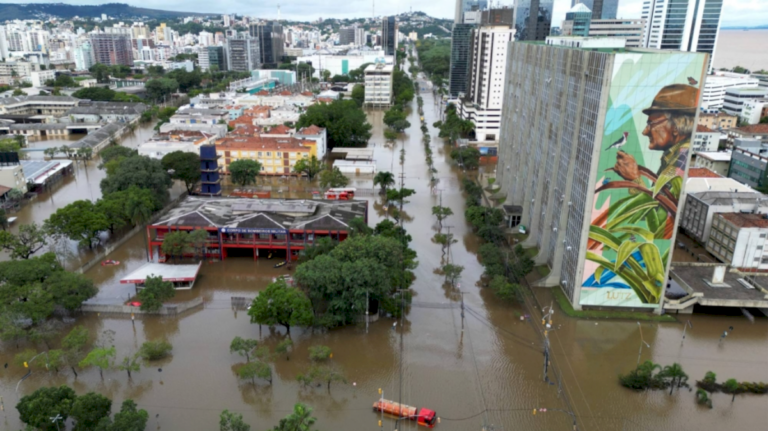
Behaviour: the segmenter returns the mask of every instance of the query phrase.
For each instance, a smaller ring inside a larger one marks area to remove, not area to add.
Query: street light
[[[684,326],[684,330],[681,342],[681,347],[686,337],[686,331],[688,327],[691,327],[692,330],[692,325],[689,319]]]
[[[643,345],[644,345],[649,348],[651,347],[644,339],[642,332],[642,330],[639,320],[637,323],[640,332],[640,336],[641,342],[638,355],[637,364],[639,367],[639,363],[642,351]]]

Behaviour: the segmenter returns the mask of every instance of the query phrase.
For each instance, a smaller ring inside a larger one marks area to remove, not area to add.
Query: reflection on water
[[[543,382],[543,349],[522,305],[503,302],[477,284],[483,271],[475,254],[479,242],[463,219],[464,202],[457,173],[439,139],[433,139],[434,157],[443,204],[456,214],[444,222],[459,241],[451,247],[453,261],[465,267],[458,287],[445,286],[443,276],[435,272],[442,262],[441,247],[430,240],[435,232],[431,209],[441,197],[430,192],[417,116],[411,112],[404,169],[405,186],[417,192],[404,207],[409,217],[405,223],[419,257],[414,288],[417,302],[409,311],[404,339],[402,382],[400,378],[399,328],[387,317],[371,324],[367,334],[363,324],[325,332],[292,328],[293,352],[272,360],[274,382],[239,382],[232,368],[243,360],[228,350],[233,336],[256,338],[272,349],[287,336],[283,328],[271,329],[252,324],[246,312],[232,310],[231,296],[254,298],[274,277],[291,271],[273,268],[273,261],[238,258],[203,263],[201,277],[193,290],[179,293],[175,301],[201,296],[206,305],[175,318],[138,315],[134,323],[128,317],[84,315],[77,320],[95,333],[113,329],[119,358],[136,351],[146,339],[166,339],[174,345],[171,359],[147,364],[129,381],[125,372],[107,371],[103,383],[97,370],[85,370],[76,381],[70,372],[53,373],[37,370],[14,391],[25,370],[12,365],[0,372],[0,396],[4,396],[9,430],[21,428],[13,408],[19,397],[43,385],[70,384],[81,394],[93,389],[113,398],[115,407],[129,396],[150,413],[149,429],[215,429],[222,409],[239,412],[256,429],[268,429],[292,411],[293,403],[304,402],[315,408],[318,429],[347,431],[377,428],[377,416],[370,411],[381,387],[385,398],[401,399],[408,404],[435,409],[443,419],[438,429],[461,431],[492,425],[496,430],[572,430],[570,415],[554,410],[572,406],[581,430],[763,429],[768,420],[763,397],[742,395],[733,405],[727,395],[714,395],[714,410],[702,410],[695,404],[692,393],[634,392],[619,387],[616,376],[636,366],[641,336],[636,322],[572,320],[556,311],[550,339],[559,377],[553,386]],[[710,369],[721,379],[768,381],[766,319],[759,317],[753,325],[743,318],[694,316],[682,347],[682,324],[642,323],[643,336],[652,348],[644,348],[640,360],[650,359],[665,366],[678,361],[694,381]],[[100,297],[120,298],[131,294],[132,286],[119,284],[119,279],[145,262],[144,239],[138,234],[109,256],[122,262],[120,266],[95,267],[86,273],[100,286]],[[97,191],[102,174],[94,161],[77,169],[76,176],[49,196],[41,197],[23,210],[25,220],[43,220],[58,205]],[[309,368],[308,347],[320,344],[333,348],[333,362],[343,371],[349,384],[302,388],[295,377]],[[374,158],[379,168],[401,174],[398,160],[401,141],[392,148],[383,147],[382,111],[368,112],[372,123]],[[308,197],[306,181],[273,179],[269,182],[289,196]],[[373,225],[386,217],[379,195],[362,196],[371,202],[370,220]],[[427,124],[431,125],[439,116],[430,93],[422,93]],[[4,344],[0,363],[10,362],[17,349]],[[467,308],[464,321],[458,308],[448,303],[458,301],[462,291]],[[718,337],[727,326],[736,327],[723,345],[718,345]],[[549,290],[536,290],[541,303],[550,304]],[[532,408],[549,408],[549,412],[532,415]],[[417,429],[413,423],[401,423],[398,428]],[[394,421],[385,419],[384,428],[394,429]]]

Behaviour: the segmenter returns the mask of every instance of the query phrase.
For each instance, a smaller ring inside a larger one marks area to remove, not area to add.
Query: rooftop
[[[572,7],[568,12],[571,13],[582,13],[580,12],[586,13],[590,13],[592,12],[587,6],[582,3],[578,3]]]
[[[736,88],[731,88],[726,90],[726,94],[748,95],[763,96],[768,94],[768,89],[757,87],[738,87]]]
[[[284,150],[310,152],[309,146],[315,145],[315,141],[307,140],[303,140],[291,137],[273,137],[261,135],[254,135],[256,136],[232,137],[223,138],[216,143],[219,150],[231,150],[235,149],[250,150]]]
[[[188,197],[177,206],[161,214],[158,221],[152,226],[181,226],[222,228],[226,230],[244,232],[254,232],[260,229],[283,231],[287,229],[304,230],[346,230],[350,221],[357,217],[365,218],[367,210],[367,201],[362,201],[257,199],[231,198]]]
[[[755,193],[755,190],[750,187],[730,178],[725,178],[721,177],[717,178],[707,177],[690,177],[686,180],[685,187],[685,193],[696,193],[708,191],[718,191],[731,192],[736,191],[740,193],[744,192],[751,193]],[[692,167],[689,171],[693,169]]]
[[[224,109],[216,109],[194,108],[189,108],[184,110],[179,110],[174,114],[179,115],[208,115],[217,116],[228,115],[228,111]]]
[[[701,112],[699,114],[699,118],[710,117],[716,118],[721,117],[727,117],[736,118],[736,116],[722,112],[709,113]],[[711,77],[707,77],[708,80]]]
[[[690,167],[688,173],[688,178],[723,178],[722,176],[706,168],[698,168]]]
[[[713,206],[732,206],[738,204],[757,204],[764,200],[765,196],[759,193],[729,192],[731,191],[704,191],[706,192],[689,193],[689,195],[700,201]]]
[[[709,128],[705,126],[701,125],[697,125],[696,132],[699,133],[716,133],[716,131]]]
[[[764,290],[768,283],[765,276],[750,277],[750,281],[759,288],[751,289],[746,287],[738,280],[745,278],[745,274],[726,269],[722,283],[715,284],[711,282],[716,265],[684,265],[676,262],[670,269],[670,276],[680,283],[682,288],[690,294],[695,294],[699,297],[697,302],[702,305],[729,306],[764,307],[768,306],[768,298]],[[714,300],[710,304],[709,300]]]
[[[729,130],[749,134],[754,134],[761,135],[768,134],[768,124],[756,124],[735,128]]]
[[[731,159],[731,152],[697,152],[695,156],[703,158],[713,161],[718,162],[729,162]],[[689,171],[695,169],[697,168],[690,168]],[[689,175],[690,177],[690,172]]]
[[[737,227],[742,228],[768,228],[768,220],[765,215],[761,214],[742,213],[738,212],[739,213],[719,213],[719,215]]]
[[[297,135],[318,135],[322,134],[325,130],[325,129],[315,125],[310,125],[312,126],[305,127],[300,129],[297,133]]]
[[[149,263],[132,272],[120,280],[120,284],[135,284],[144,283],[147,277],[152,276],[162,275],[164,281],[174,282],[185,281],[195,281],[202,263],[196,264],[187,264],[179,265],[160,263]]]
[[[34,161],[22,160],[20,163],[25,177],[28,181],[32,181],[36,184],[44,184],[46,180],[60,171],[70,166],[73,162],[69,160]]]
[[[20,96],[4,98],[0,98],[0,105],[11,105],[24,102],[28,102],[32,103],[36,102],[57,103],[77,103],[80,99],[68,96],[43,96],[37,95],[35,96]]]
[[[79,105],[71,109],[67,114],[94,115],[102,115],[106,114],[117,115],[139,115],[147,109],[147,105],[140,103],[116,102],[88,101],[82,101]]]

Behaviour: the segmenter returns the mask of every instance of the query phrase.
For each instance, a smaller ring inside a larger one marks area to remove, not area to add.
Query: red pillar
[[[153,259],[153,252],[151,242],[150,232],[150,228],[148,224],[146,227],[147,242],[149,259],[151,262]]]

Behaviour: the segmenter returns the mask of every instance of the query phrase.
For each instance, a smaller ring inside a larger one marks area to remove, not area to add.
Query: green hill
[[[40,19],[52,16],[67,19],[77,16],[82,17],[100,17],[103,13],[110,17],[124,19],[145,17],[157,19],[169,19],[190,16],[216,15],[203,13],[170,11],[134,7],[126,4],[116,3],[110,3],[99,5],[74,5],[59,3],[30,3],[26,4],[0,3],[0,21],[19,19]]]

